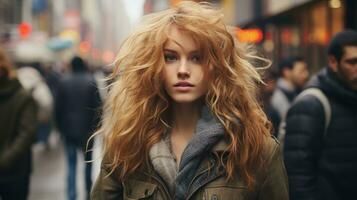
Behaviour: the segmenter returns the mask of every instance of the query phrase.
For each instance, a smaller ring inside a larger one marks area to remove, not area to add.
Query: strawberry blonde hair
[[[104,107],[104,113],[101,127],[97,133],[103,134],[105,139],[104,154],[111,158],[110,163],[112,171],[120,166],[120,178],[124,179],[128,175],[145,166],[149,162],[148,153],[151,147],[161,139],[168,126],[168,112],[170,105],[169,98],[163,86],[162,70],[165,63],[163,51],[164,44],[168,39],[168,29],[173,25],[191,36],[198,43],[203,54],[205,62],[213,67],[212,74],[212,80],[209,84],[209,89],[205,97],[205,103],[218,118],[224,127],[229,141],[227,161],[224,165],[227,172],[227,178],[233,178],[238,169],[250,188],[254,182],[254,172],[262,166],[263,162],[262,155],[264,148],[263,142],[270,133],[270,125],[256,98],[257,84],[262,82],[259,74],[250,61],[254,59],[265,60],[255,56],[254,52],[238,43],[222,20],[222,13],[207,3],[198,3],[185,1],[170,9],[148,15],[144,17],[142,22],[139,26],[124,42],[117,56],[114,70],[110,77],[113,82],[110,86],[110,92]]]

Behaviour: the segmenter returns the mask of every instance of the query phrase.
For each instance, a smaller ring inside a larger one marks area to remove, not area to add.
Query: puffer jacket
[[[326,68],[312,78],[306,87],[313,87],[321,89],[328,98],[331,106],[331,120],[325,134],[324,132],[325,116],[322,104],[314,96],[306,96],[300,99],[292,106],[287,115],[286,128],[286,136],[284,148],[284,158],[289,179],[291,199],[322,199],[326,200],[353,199],[357,196],[356,184],[357,174],[357,93],[349,89],[341,83],[333,72]]]
[[[209,200],[249,200],[253,199],[266,200],[284,200],[288,199],[287,179],[279,148],[278,142],[275,139],[269,138],[266,141],[266,150],[264,155],[266,166],[266,173],[256,173],[256,183],[254,189],[248,190],[247,185],[239,176],[233,180],[227,181],[225,175],[225,171],[218,167],[218,160],[216,155],[222,155],[226,151],[228,146],[227,142],[223,139],[215,145],[209,154],[205,155],[190,185],[185,199],[194,200],[200,200],[204,199]],[[138,171],[131,175],[123,182],[118,179],[120,171],[117,169],[110,175],[109,163],[108,159],[104,159],[101,166],[101,172],[92,190],[91,197],[92,200],[114,200],[144,199],[167,200],[172,199],[164,182],[149,163],[146,169]]]
[[[37,123],[37,106],[29,93],[23,89],[19,81],[15,79],[1,79],[0,82],[0,182],[5,182],[12,181],[28,177],[31,171],[31,145],[36,135]]]

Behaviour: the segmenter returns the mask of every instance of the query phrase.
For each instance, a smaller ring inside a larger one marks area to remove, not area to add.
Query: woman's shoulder
[[[264,148],[266,148],[266,150],[274,151],[274,149],[275,151],[278,147],[279,149],[280,143],[276,137],[272,135],[268,136],[265,136],[264,144]]]
[[[277,139],[277,138],[272,135],[268,135],[270,136],[262,136],[266,139],[263,140],[263,151],[262,151],[265,156],[263,157],[266,157],[273,154],[280,148],[280,143]],[[223,138],[216,144],[214,146],[212,150],[215,151],[227,151],[228,149],[229,143],[228,139],[224,138]]]
[[[277,139],[277,138],[271,135],[272,136],[265,136],[265,138],[263,141],[263,148],[262,155],[263,159],[265,162],[269,162],[275,157],[281,153],[280,148],[280,143]]]
[[[113,167],[113,161],[114,157],[111,154],[107,153],[105,155],[104,153],[101,163],[101,170],[103,170],[110,174],[113,172],[117,172],[116,173],[120,171],[120,167],[119,166],[115,167]]]

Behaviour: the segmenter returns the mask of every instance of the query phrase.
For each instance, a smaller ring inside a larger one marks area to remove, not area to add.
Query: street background
[[[135,26],[143,15],[162,10],[178,3],[182,0],[0,0],[0,45],[9,55],[15,67],[19,69],[25,66],[30,66],[37,69],[43,83],[48,86],[48,93],[54,106],[57,100],[56,96],[57,84],[60,79],[71,72],[70,68],[72,57],[77,56],[82,58],[96,81],[102,102],[106,101],[107,83],[102,79],[111,73],[116,54],[122,42]],[[297,55],[303,56],[311,75],[326,65],[326,47],[333,35],[345,29],[357,29],[357,1],[353,0],[208,0],[224,12],[224,19],[226,23],[235,28],[235,36],[240,42],[253,44],[257,47],[261,55],[271,60],[272,64],[271,68],[276,70],[279,63],[285,58]],[[33,159],[33,170],[31,176],[29,200],[62,200],[66,198],[67,164],[64,141],[52,118],[48,138],[38,140],[32,145]],[[78,199],[86,199],[83,155],[78,151],[77,182]],[[102,145],[100,137],[95,137],[92,177],[93,182],[98,175],[101,156]]]

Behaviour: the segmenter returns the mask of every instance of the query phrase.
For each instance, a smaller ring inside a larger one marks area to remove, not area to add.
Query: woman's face
[[[192,37],[186,33],[178,29],[178,27],[173,25],[168,32],[169,37],[168,41],[164,45],[164,54],[165,64],[163,69],[164,85],[169,96],[177,103],[192,103],[194,102],[207,93],[209,80],[208,67],[203,63],[208,63],[203,61],[203,56],[199,49],[199,47],[194,41]]]

